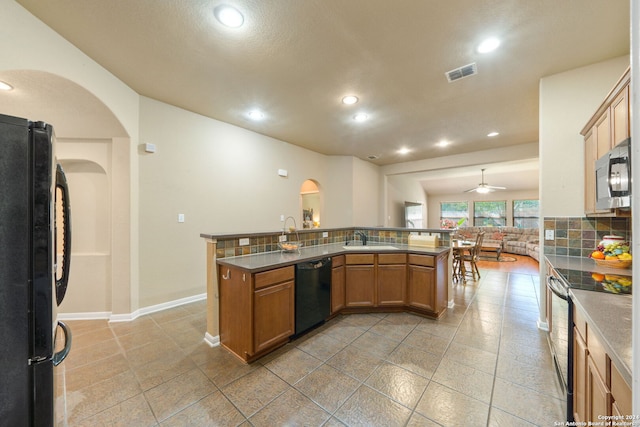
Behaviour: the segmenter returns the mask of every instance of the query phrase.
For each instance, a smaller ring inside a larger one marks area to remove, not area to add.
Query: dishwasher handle
[[[329,266],[330,268],[331,264],[331,259],[332,258],[329,257],[318,260],[312,261],[297,264],[297,268],[299,269],[308,270],[314,270],[318,269]]]
[[[568,287],[559,279],[553,276],[549,275],[546,280],[547,288],[557,296],[562,299],[566,301],[568,300]]]

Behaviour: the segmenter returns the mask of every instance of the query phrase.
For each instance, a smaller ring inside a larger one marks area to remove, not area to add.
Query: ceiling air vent
[[[370,160],[375,160],[379,158],[379,156],[377,155],[370,155],[366,157]]]
[[[451,82],[467,77],[477,74],[477,68],[476,63],[472,63],[447,72],[445,74],[449,82]]]

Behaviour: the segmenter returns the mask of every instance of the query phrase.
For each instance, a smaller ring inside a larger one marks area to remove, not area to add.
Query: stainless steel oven
[[[572,366],[573,354],[573,348],[572,344],[573,340],[573,307],[571,299],[569,295],[569,285],[563,280],[550,273],[546,278],[546,284],[551,296],[549,300],[551,317],[550,321],[549,337],[550,345],[554,363],[560,384],[566,396],[567,408],[566,416],[568,422],[574,421],[573,412],[573,370]]]

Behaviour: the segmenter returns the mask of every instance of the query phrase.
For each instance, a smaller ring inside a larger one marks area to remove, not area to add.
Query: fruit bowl
[[[297,251],[303,246],[302,242],[293,241],[290,241],[286,242],[280,242],[278,243],[278,247],[284,252],[293,252]]]
[[[632,260],[624,260],[618,259],[610,260],[596,259],[594,258],[595,263],[600,266],[604,266],[608,267],[621,269],[625,269],[630,267],[632,263]]]

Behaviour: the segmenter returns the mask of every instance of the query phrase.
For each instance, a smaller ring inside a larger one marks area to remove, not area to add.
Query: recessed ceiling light
[[[244,22],[244,18],[240,11],[235,8],[231,6],[222,4],[214,8],[214,14],[217,20],[224,25],[232,28],[236,28],[241,26]]]
[[[436,144],[437,146],[441,147],[445,147],[449,145],[450,144],[449,141],[443,140],[442,140]]]
[[[264,113],[258,110],[253,110],[248,113],[249,118],[250,118],[253,120],[258,121],[264,119],[265,115]]]
[[[403,155],[407,154],[412,151],[409,148],[405,147],[403,147],[397,151],[399,155],[400,154]]]
[[[357,103],[359,99],[358,98],[358,97],[351,95],[350,95],[342,98],[342,103],[345,104],[349,105]]]
[[[500,40],[497,39],[492,37],[485,40],[479,45],[477,49],[479,53],[487,53],[492,51],[496,49],[500,44]]]
[[[490,132],[490,133],[486,135],[489,137],[494,137],[499,135],[499,133],[497,132]]]
[[[358,113],[353,117],[355,121],[362,122],[367,120],[368,119],[368,115],[365,113]]]
[[[5,82],[1,81],[0,82],[0,90],[7,91],[9,91],[13,89],[13,86],[12,86]]]

